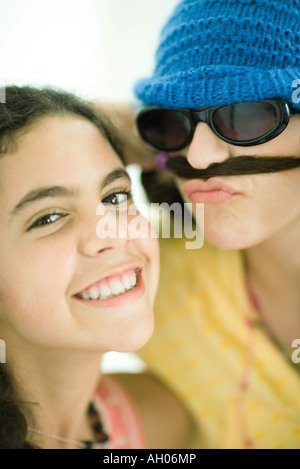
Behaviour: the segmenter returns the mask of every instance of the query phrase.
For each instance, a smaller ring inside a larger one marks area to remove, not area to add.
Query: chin
[[[227,250],[242,250],[250,248],[263,242],[271,236],[272,232],[271,228],[268,224],[266,218],[261,214],[252,215],[252,211],[244,209],[243,211],[237,212],[231,210],[224,213],[220,210],[211,209],[211,207],[207,207],[205,211],[204,232],[204,237],[206,242],[220,249]]]
[[[255,240],[250,238],[248,233],[242,233],[241,230],[232,231],[226,230],[217,230],[209,229],[206,225],[204,234],[206,242],[217,248],[225,250],[242,250],[247,249],[255,245],[259,244],[260,241],[256,239]]]
[[[125,325],[120,334],[118,342],[117,347],[113,347],[113,351],[126,353],[138,351],[141,348],[150,340],[153,334],[154,330],[154,321],[153,317],[145,319],[141,324],[132,325],[132,324]]]

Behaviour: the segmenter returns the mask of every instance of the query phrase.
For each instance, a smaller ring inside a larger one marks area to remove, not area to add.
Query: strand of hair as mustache
[[[294,169],[300,167],[300,158],[292,157],[271,157],[249,156],[240,156],[228,159],[220,163],[213,163],[205,169],[194,169],[189,163],[186,157],[182,156],[175,156],[167,159],[166,166],[169,171],[180,177],[187,179],[208,179],[214,177],[241,175],[265,174]]]

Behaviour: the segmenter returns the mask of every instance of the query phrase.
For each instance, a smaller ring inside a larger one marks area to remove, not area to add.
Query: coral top
[[[108,443],[104,445],[106,449],[142,449],[146,448],[145,440],[141,423],[137,412],[131,399],[125,391],[115,379],[107,375],[103,375],[99,386],[94,396],[93,402],[95,406],[99,410],[105,431],[109,435],[109,439]]]
[[[157,375],[172,388],[185,403],[197,421],[198,433],[192,447],[222,449],[262,448],[266,449],[285,448],[300,449],[300,365],[292,362],[292,347],[286,355],[271,339],[261,323],[256,310],[247,293],[245,270],[242,253],[235,251],[222,251],[207,245],[198,250],[185,250],[185,240],[162,239],[161,244],[161,278],[155,306],[156,325],[154,334],[147,345],[139,352],[140,356]]]

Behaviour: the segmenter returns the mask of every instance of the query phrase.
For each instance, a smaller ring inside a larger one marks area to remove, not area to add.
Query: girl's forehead
[[[28,144],[32,145],[42,142],[52,144],[59,142],[60,139],[71,137],[79,139],[85,137],[99,136],[98,139],[105,140],[104,136],[94,124],[88,120],[80,116],[68,114],[64,115],[53,115],[44,117],[35,122],[34,124],[29,127],[27,132],[24,132],[20,139],[19,147]]]
[[[96,126],[85,119],[69,116],[54,116],[41,120],[20,138],[16,151],[3,157],[0,161],[1,170],[0,179],[0,194],[8,193],[15,199],[28,191],[40,186],[61,185],[70,185],[74,186],[89,185],[96,181],[98,185],[100,179],[117,167],[123,166],[118,156]]]
[[[101,132],[94,124],[83,118],[75,116],[52,116],[41,119],[26,132],[21,135],[17,140],[17,147],[15,151],[3,158],[3,162],[8,166],[12,166],[15,170],[19,167],[28,166],[33,163],[36,167],[43,166],[45,171],[47,166],[48,167],[57,165],[59,170],[65,166],[71,168],[76,164],[89,164],[91,157],[94,157],[96,163],[100,163],[104,165],[119,158],[116,154],[114,150]]]

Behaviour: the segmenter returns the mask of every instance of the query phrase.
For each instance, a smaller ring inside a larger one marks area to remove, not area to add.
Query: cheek
[[[256,176],[256,183],[248,187],[244,194],[226,204],[217,206],[212,206],[206,205],[204,211],[205,217],[205,226],[204,231],[206,240],[217,247],[225,249],[244,249],[252,246],[264,241],[290,225],[294,220],[299,219],[300,213],[300,202],[295,200],[295,195],[300,182],[294,175],[285,173],[269,176]]]
[[[1,312],[11,319],[16,325],[22,324],[22,328],[33,329],[45,327],[49,321],[54,319],[55,315],[59,315],[61,311],[65,306],[66,293],[72,273],[73,260],[74,258],[73,253],[68,250],[67,246],[51,246],[46,243],[41,243],[32,250],[24,250],[15,252],[13,256],[6,257],[0,254],[2,261],[2,267],[0,277],[0,290]]]
[[[149,239],[145,241],[145,249],[149,260],[151,284],[151,292],[153,301],[154,301],[156,293],[158,286],[160,270],[160,262],[159,249],[159,245],[157,237]]]
[[[131,242],[134,246],[135,251],[142,255],[146,260],[147,265],[146,272],[147,273],[146,278],[147,283],[146,287],[152,302],[154,301],[158,284],[160,267],[158,238],[156,232],[151,227],[145,218],[141,216],[139,219],[139,223],[137,217],[134,221],[134,226],[140,228],[132,230],[131,227],[129,231]]]

